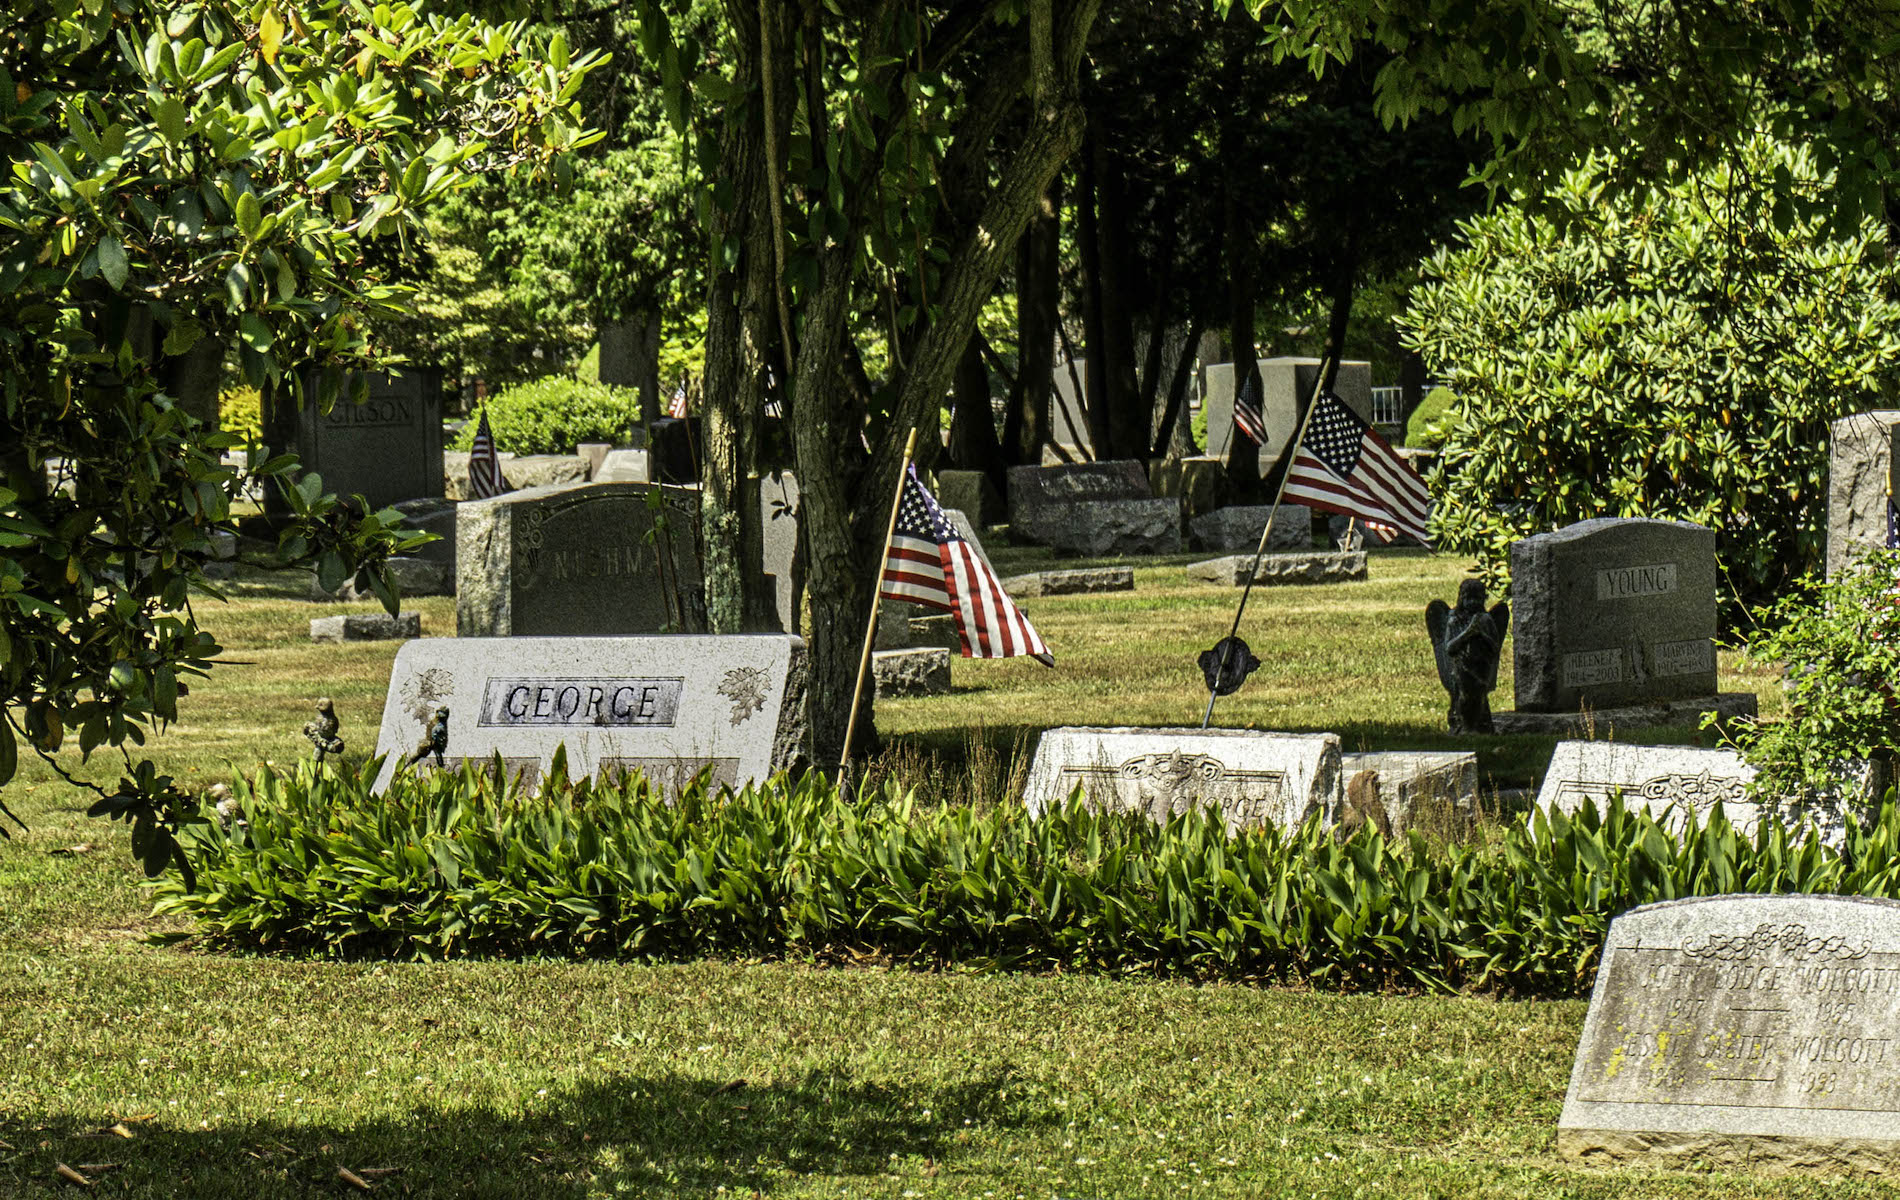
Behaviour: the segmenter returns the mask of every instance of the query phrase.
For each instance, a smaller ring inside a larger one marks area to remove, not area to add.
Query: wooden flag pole
[[[1225,673],[1232,648],[1232,639],[1236,637],[1258,570],[1267,548],[1273,521],[1281,504],[1293,459],[1298,453],[1311,418],[1324,391],[1329,359],[1322,359],[1312,396],[1297,428],[1285,469],[1281,475],[1267,521],[1262,531],[1228,637],[1223,640],[1221,656],[1214,677],[1201,728],[1205,729],[1209,726],[1218,694],[1218,686]]]
[[[918,435],[914,426],[909,434],[898,475],[886,533],[877,562],[870,608],[845,739],[839,762],[841,772],[848,767],[863,692],[872,661],[874,642],[880,607],[881,582],[888,557],[903,493]]]

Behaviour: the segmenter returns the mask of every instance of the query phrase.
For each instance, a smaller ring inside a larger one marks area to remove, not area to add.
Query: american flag
[[[1265,446],[1266,432],[1262,415],[1257,403],[1250,399],[1255,396],[1255,376],[1249,373],[1240,395],[1236,398],[1233,409],[1233,422],[1236,429],[1257,445]]]
[[[477,431],[472,444],[468,469],[470,492],[473,497],[479,499],[491,498],[512,489],[503,475],[499,458],[484,408],[481,412]]]
[[[897,519],[880,581],[880,595],[886,599],[909,602],[953,613],[965,657],[994,658],[1028,655],[1051,667],[1055,660],[1026,617],[1005,593],[998,579],[957,532],[910,465],[899,503]]]
[[[677,385],[668,405],[667,414],[671,418],[684,419],[687,415],[688,396],[684,378]]]
[[[1286,476],[1285,498],[1319,509],[1354,516],[1407,533],[1428,546],[1432,498],[1422,479],[1381,436],[1331,392],[1322,393]]]

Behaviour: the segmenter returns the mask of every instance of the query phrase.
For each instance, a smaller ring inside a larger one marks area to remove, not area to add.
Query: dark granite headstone
[[[342,497],[361,493],[374,509],[407,499],[444,496],[442,437],[442,373],[436,369],[408,368],[399,376],[379,372],[369,377],[368,397],[361,405],[352,402],[348,388],[327,413],[320,411],[314,379],[305,389],[306,401],[299,415],[297,452],[304,470],[320,473],[326,491]]]
[[[656,537],[647,495],[655,484],[605,483],[562,485],[511,492],[490,500],[463,502],[457,512],[457,636],[596,635],[702,631],[704,610],[702,579],[693,534],[698,517],[698,496],[690,489],[662,488],[670,534]]]
[[[1690,523],[1637,518],[1598,518],[1516,542],[1512,552],[1512,607],[1516,706],[1526,712],[1553,712],[1713,696],[1717,687],[1715,535],[1711,529]]]

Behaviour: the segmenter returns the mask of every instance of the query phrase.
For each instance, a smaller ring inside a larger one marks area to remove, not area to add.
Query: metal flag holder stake
[[[915,427],[910,430],[899,471],[885,537],[876,565],[870,608],[844,743],[840,753],[839,767],[841,777],[848,769],[862,695],[871,666],[875,635],[880,609],[884,576],[905,485],[918,437]]]
[[[1250,672],[1261,664],[1237,633],[1268,544],[1273,523],[1284,494],[1293,456],[1297,456],[1309,424],[1324,392],[1331,357],[1320,361],[1314,387],[1293,439],[1286,468],[1282,470],[1268,518],[1263,527],[1228,636],[1200,656],[1200,664],[1209,687],[1209,697],[1201,728],[1209,728],[1217,696],[1236,692]],[[1250,372],[1258,369],[1250,364]]]

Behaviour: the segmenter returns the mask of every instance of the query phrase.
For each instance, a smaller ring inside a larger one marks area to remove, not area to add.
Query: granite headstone
[[[1335,734],[1290,734],[1232,730],[1064,727],[1048,730],[1040,739],[1026,785],[1024,802],[1032,815],[1065,802],[1078,787],[1090,807],[1143,812],[1157,821],[1210,804],[1219,808],[1231,829],[1268,822],[1286,829],[1314,814],[1329,818],[1340,787],[1340,740]]]
[[[1835,1170],[1889,1174],[1900,1166],[1900,901],[1825,895],[1728,895],[1643,905],[1616,917],[1608,930],[1558,1129],[1558,1150],[1567,1157],[1604,1161],[1639,1159],[1706,1169]]]
[[[1515,697],[1518,710],[1554,712],[1713,696],[1717,688],[1715,535],[1711,529],[1690,523],[1637,518],[1598,518],[1516,542],[1511,558]]]
[[[1285,453],[1297,432],[1300,410],[1311,397],[1323,360],[1297,357],[1278,357],[1257,360],[1263,391],[1261,407],[1266,440],[1257,458],[1264,477]],[[1226,463],[1230,460],[1234,436],[1233,416],[1235,365],[1231,363],[1208,364],[1203,405],[1207,415],[1207,454]],[[1332,391],[1361,418],[1371,422],[1371,365],[1366,361],[1342,361]]]
[[[658,533],[647,496],[656,485],[624,483],[576,484],[522,490],[459,505],[457,529],[457,632],[460,637],[633,634],[698,631],[703,628],[703,592],[693,533],[698,517],[698,495],[690,489],[660,488],[668,532]]]
[[[1830,425],[1828,476],[1828,517],[1825,571],[1830,579],[1860,552],[1886,546],[1888,498],[1899,493],[1894,490],[1896,466],[1900,466],[1900,455],[1894,454],[1895,442],[1900,440],[1900,411],[1887,410],[1858,413],[1835,421]]]
[[[370,373],[366,399],[358,405],[347,388],[326,413],[321,409],[314,377],[305,385],[305,401],[298,418],[297,451],[304,471],[321,474],[325,491],[339,496],[362,495],[374,510],[405,500],[445,495],[442,419],[442,371],[412,368],[402,374]]]
[[[388,755],[375,784],[380,791],[415,748],[437,708],[450,710],[446,765],[501,756],[505,770],[531,784],[549,769],[556,746],[565,746],[569,776],[576,780],[637,768],[670,790],[709,765],[716,781],[737,787],[795,763],[804,737],[806,664],[803,640],[782,634],[716,636],[433,638],[405,642],[393,663],[377,745],[378,754]]]

